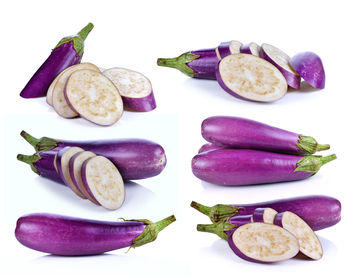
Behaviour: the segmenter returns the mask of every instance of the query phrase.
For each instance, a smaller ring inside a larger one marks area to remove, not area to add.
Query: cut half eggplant
[[[253,221],[256,222],[261,222],[270,224],[274,224],[274,220],[276,216],[278,213],[277,211],[271,208],[256,208],[253,213],[252,218]]]
[[[56,162],[57,168],[62,179],[66,185],[70,187],[70,188],[74,193],[80,197],[85,199],[86,198],[82,193],[74,184],[71,178],[69,170],[69,162],[72,156],[76,154],[78,152],[80,152],[85,151],[81,148],[77,147],[64,147],[64,148],[59,151],[58,150]]]
[[[156,104],[153,92],[151,83],[149,79],[140,73],[128,69],[122,68],[111,68],[104,71],[103,72],[104,75],[109,78],[118,89],[121,96],[122,96],[124,107],[137,111],[150,111],[156,108]]]
[[[271,263],[289,259],[295,256],[299,251],[299,246],[298,241],[295,236],[283,228],[272,224],[260,223],[253,222],[238,227],[229,237],[228,242],[231,248],[237,256],[249,261],[263,263]]]
[[[260,46],[257,44],[253,42],[250,42],[252,43],[242,45],[240,49],[240,53],[253,54],[251,55],[258,56],[259,58],[260,52]]]
[[[229,45],[230,53],[232,54],[236,54],[240,53],[240,49],[242,45],[242,43],[238,41],[234,40],[232,40]]]
[[[300,86],[300,81],[301,79],[299,75],[293,68],[290,64],[289,61],[290,61],[290,57],[285,53],[279,49],[271,45],[263,43],[261,46],[260,52],[260,56],[278,68],[286,79],[288,85],[293,88],[298,89]]]
[[[286,94],[288,86],[284,77],[278,69],[270,63],[261,58],[247,54],[232,54],[222,59],[219,63],[216,76],[221,87],[230,94],[239,98],[252,101],[267,102],[278,100]]]
[[[61,116],[67,118],[73,118],[78,116],[78,114],[72,110],[68,104],[67,103],[64,94],[64,89],[68,79],[72,73],[78,70],[85,69],[93,70],[95,71],[99,71],[98,67],[90,63],[80,63],[82,64],[77,64],[69,67],[62,72],[60,74],[52,91],[52,105],[57,113]],[[51,95],[47,95],[48,98]]]
[[[92,202],[98,205],[100,205],[99,204],[86,190],[81,177],[81,169],[84,161],[92,157],[96,156],[93,152],[87,151],[83,151],[77,153],[70,158],[69,163],[69,168],[70,176],[74,185],[79,189],[84,196]]]
[[[83,163],[81,171],[81,175],[84,186],[88,193],[100,204],[107,209],[114,210],[120,208],[123,203],[125,198],[125,194],[124,183],[122,178],[118,170],[114,164],[108,159],[102,156],[97,156],[88,159]]]
[[[123,102],[118,90],[111,80],[99,72],[83,69],[85,70],[79,70],[72,73],[67,82],[64,93],[67,101],[71,108],[82,117],[96,124],[105,126],[113,124],[119,120],[123,111]]]
[[[323,254],[322,246],[319,240],[316,235],[307,223],[297,215],[291,212],[288,211],[280,213],[276,215],[274,223],[282,227],[290,232],[297,238],[299,242],[300,250],[304,255],[312,259],[317,260],[321,258]]]

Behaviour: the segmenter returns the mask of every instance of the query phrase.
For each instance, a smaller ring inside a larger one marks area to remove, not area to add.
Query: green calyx
[[[300,135],[299,138],[298,142],[295,144],[306,154],[313,154],[316,152],[330,149],[330,145],[326,144],[318,144],[316,140],[312,137]]]
[[[229,231],[238,226],[233,224],[231,224],[227,219],[216,223],[210,224],[198,224],[197,227],[197,231],[211,233],[218,235],[219,237],[223,239],[228,240],[228,236],[225,232]]]
[[[39,173],[35,167],[34,164],[35,163],[42,158],[40,156],[38,153],[36,153],[32,155],[31,156],[19,154],[17,156],[17,160],[21,161],[25,163],[29,164],[33,172],[34,172],[39,175]]]
[[[192,207],[205,215],[207,215],[213,223],[216,223],[220,221],[233,216],[237,214],[239,209],[242,209],[242,207],[238,207],[230,205],[220,204],[215,205],[211,207],[205,206],[196,202],[192,201],[191,203],[191,207]]]
[[[57,147],[59,143],[60,142],[51,138],[45,137],[38,139],[32,136],[24,131],[23,130],[20,134],[26,141],[34,147],[36,152],[39,152],[48,150],[53,149]]]
[[[174,68],[179,70],[190,77],[194,77],[195,73],[195,71],[188,66],[187,63],[191,62],[201,56],[193,54],[190,52],[186,52],[175,58],[158,58],[157,61],[157,65],[167,67]]]
[[[170,224],[174,222],[176,219],[174,215],[172,215],[160,221],[156,222],[150,222],[152,221],[142,219],[138,220],[127,220],[130,221],[138,221],[143,223],[147,225],[146,226],[143,232],[137,237],[133,240],[132,248],[138,247],[143,245],[154,241],[157,237],[159,232],[161,231]]]
[[[295,172],[299,171],[308,172],[313,174],[317,173],[322,166],[327,163],[337,158],[335,154],[331,154],[333,155],[325,156],[306,156],[301,159],[297,162],[297,168],[293,171]]]
[[[64,44],[72,42],[77,55],[81,56],[83,54],[84,50],[84,42],[86,38],[94,26],[92,23],[90,23],[82,29],[78,34],[72,36],[68,36],[61,39],[54,49],[55,49]]]

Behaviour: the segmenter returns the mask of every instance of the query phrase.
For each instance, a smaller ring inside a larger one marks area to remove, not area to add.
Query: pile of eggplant
[[[260,46],[254,42],[247,44],[243,44],[238,41],[235,40],[221,43],[218,47],[187,52],[175,58],[159,58],[156,63],[160,66],[175,68],[191,77],[206,79],[216,79],[221,87],[230,94],[238,98],[251,101],[262,102],[269,102],[277,100],[281,98],[287,93],[288,87],[300,89],[301,77],[314,88],[321,89],[325,88],[325,73],[322,62],[319,56],[312,52],[305,52],[299,53],[291,58],[281,50],[274,46],[265,43]]]
[[[202,136],[210,143],[201,147],[198,154],[192,158],[192,171],[195,176],[204,181],[220,185],[232,186],[260,184],[301,180],[307,178],[316,174],[323,165],[335,159],[336,155],[334,154],[326,156],[312,155],[316,152],[329,149],[331,147],[327,144],[320,144],[312,137],[298,134],[271,126],[255,121],[239,117],[221,116],[214,116],[206,119],[202,122],[201,129]]]
[[[80,63],[84,50],[84,42],[87,36],[94,26],[90,23],[76,35],[63,38],[53,50],[48,58],[29,81],[20,94],[22,98],[33,98],[46,96],[47,103],[52,106],[59,115],[66,118],[82,117],[96,124],[104,126],[111,125],[118,121],[121,117],[124,109],[136,111],[150,111],[156,108],[156,104],[151,83],[148,78],[140,73],[124,68],[112,68],[104,70],[91,63]]]
[[[211,224],[198,224],[197,230],[201,232],[213,233],[226,240],[235,254],[243,259],[254,262],[263,263],[267,263],[276,262],[292,258],[300,253],[308,258],[315,260],[319,260],[323,254],[322,245],[314,231],[323,229],[334,225],[340,221],[341,217],[341,203],[333,197],[317,195],[312,195],[308,196],[282,199],[251,204],[238,204],[230,205],[220,204],[210,207],[192,201],[191,206],[209,217],[213,223]]]
[[[165,167],[166,163],[166,156],[164,150],[159,144],[143,139],[126,139],[83,141],[69,141],[44,137],[38,139],[22,130],[21,136],[35,148],[36,153],[30,156],[21,154],[17,155],[17,159],[30,165],[32,170],[41,176],[69,186],[72,191],[80,198],[87,199],[96,204],[111,210],[118,209],[123,204],[125,196],[124,182],[152,177],[160,174]]]

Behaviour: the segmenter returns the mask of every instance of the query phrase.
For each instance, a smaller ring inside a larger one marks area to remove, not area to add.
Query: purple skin
[[[299,89],[301,79],[299,75],[292,73],[286,70],[280,66],[264,51],[263,46],[260,49],[260,57],[264,59],[272,64],[282,73],[286,80],[287,84],[291,87],[295,89]]]
[[[152,90],[151,93],[145,97],[139,98],[135,98],[123,96],[122,97],[123,102],[124,106],[125,107],[134,111],[139,111],[141,112],[150,111],[156,108],[156,103],[153,92]]]
[[[227,186],[238,186],[289,181],[293,181],[305,179],[315,174],[320,168],[324,164],[336,158],[335,155],[325,157],[315,156],[306,156],[306,157],[253,150],[243,149],[220,149],[196,155],[192,160],[192,171],[195,176],[204,181],[215,184]]]
[[[323,89],[325,86],[325,73],[323,65],[321,60],[319,56],[312,52],[303,52],[297,54],[290,59],[290,63],[294,70],[307,82],[314,88]]]
[[[230,47],[230,45],[231,41],[227,42],[222,42],[218,47],[218,51],[220,55],[221,59],[231,54]]]
[[[242,45],[240,49],[240,53],[248,54],[252,54],[251,50],[250,49],[250,44],[245,44],[243,45]]]
[[[219,145],[218,145],[211,143],[207,143],[203,145],[202,145],[198,152],[198,154],[206,152],[220,149],[227,148],[227,147]]]
[[[214,116],[206,119],[202,122],[201,131],[203,138],[212,143],[221,146],[244,149],[255,149],[276,152],[301,155],[312,154],[318,151],[329,149],[329,145],[320,145],[312,137],[308,137],[291,132],[252,120],[237,117],[221,116]]]
[[[126,247],[137,247],[145,244],[154,241],[158,233],[164,228],[174,221],[175,217],[171,216],[161,221],[155,223],[145,220],[139,220],[116,222],[112,222],[92,220],[62,216],[53,214],[42,214],[40,213],[23,216],[18,219],[15,231],[15,235],[18,241],[23,245],[29,248],[39,251],[52,254],[69,256],[90,255],[95,255]]]
[[[157,65],[167,67],[175,68],[179,70],[189,76],[194,78],[207,79],[216,79],[216,67],[219,60],[217,56],[214,47],[209,49],[205,49],[187,52],[175,58],[158,58]]]
[[[52,180],[61,184],[64,184],[60,176],[56,171],[54,167],[54,159],[57,152],[56,150],[51,150],[47,151],[39,152],[31,156],[29,156],[18,154],[17,159],[26,163],[30,164],[31,167],[34,172],[45,178],[51,179]]]
[[[47,91],[50,85],[57,75],[62,71],[68,67],[80,63],[84,50],[84,41],[89,33],[93,29],[93,24],[89,23],[86,27],[81,30],[77,35],[63,38],[58,44],[52,51],[50,55],[46,60],[35,73],[23,89],[20,94],[21,97],[26,98],[34,98],[46,96]]]
[[[123,139],[107,140],[85,141],[74,141],[56,140],[51,138],[45,137],[37,139],[22,131],[21,136],[25,138],[31,145],[33,145],[36,151],[42,151],[55,149],[58,150],[67,146],[77,146],[87,151],[91,151],[97,155],[101,155],[107,158],[115,164],[125,181],[130,180],[143,179],[155,176],[161,173],[166,165],[166,156],[163,148],[158,144],[154,142],[142,139]]]
[[[340,201],[332,197],[320,195],[312,195],[308,196],[305,196],[281,199],[250,204],[235,204],[229,205],[219,204],[212,207],[208,207],[195,202],[191,202],[191,206],[209,217],[214,222],[218,222],[236,215],[249,215],[253,214],[256,208],[271,208],[279,212],[290,211],[297,215],[301,218],[315,231],[330,227],[338,223],[341,219],[341,205]]]

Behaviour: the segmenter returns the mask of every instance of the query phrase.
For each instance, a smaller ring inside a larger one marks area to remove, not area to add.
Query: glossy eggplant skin
[[[116,165],[124,180],[130,180],[143,179],[155,176],[161,173],[165,167],[167,162],[165,152],[162,146],[152,141],[143,139],[129,138],[120,139],[102,140],[80,141],[73,141],[56,139],[45,137],[38,139],[33,137],[24,131],[20,133],[35,149],[38,152],[49,150],[55,150],[57,151],[68,146],[75,146],[102,156],[106,157]]]
[[[63,38],[53,50],[49,56],[34,74],[26,85],[21,92],[20,96],[24,98],[33,98],[42,97],[46,96],[48,88],[57,75],[65,69],[80,62],[84,51],[84,41],[86,37],[93,27],[93,24],[89,23],[86,27],[81,30],[77,35]]]

